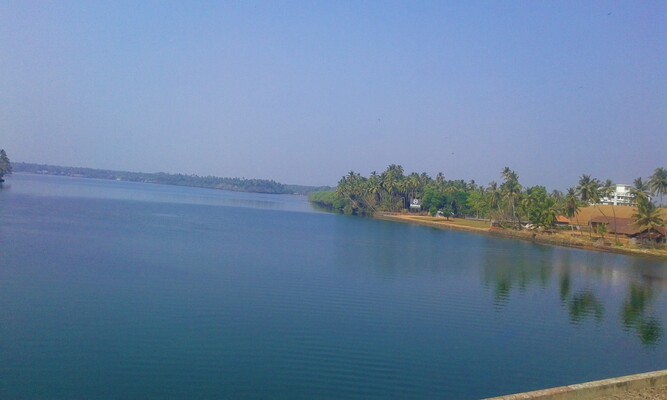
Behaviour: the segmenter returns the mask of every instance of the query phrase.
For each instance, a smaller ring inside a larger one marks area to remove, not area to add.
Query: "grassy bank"
[[[615,243],[614,237],[609,235],[602,236],[595,234],[589,235],[588,232],[560,230],[554,232],[520,231],[491,227],[489,221],[481,221],[461,219],[447,219],[440,217],[434,217],[419,215],[388,213],[379,213],[375,215],[376,219],[408,223],[440,229],[447,229],[478,233],[501,237],[512,238],[550,245],[578,248],[588,250],[610,252],[623,254],[659,257],[667,260],[667,249],[663,248],[657,249],[640,248],[632,244],[625,238],[620,238],[619,243]]]

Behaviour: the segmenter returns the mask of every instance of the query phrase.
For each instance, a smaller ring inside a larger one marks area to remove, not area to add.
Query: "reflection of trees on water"
[[[572,296],[568,300],[570,320],[576,323],[579,322],[588,316],[593,316],[598,323],[602,320],[604,312],[604,308],[601,302],[597,298],[593,292],[589,290],[584,290]]]
[[[524,292],[532,285],[538,285],[543,288],[547,286],[551,278],[552,269],[552,248],[542,248],[540,252],[531,251],[513,252],[486,252],[482,273],[484,285],[488,288],[493,286],[494,292],[494,303],[498,306],[502,306],[508,302],[512,290],[515,286],[520,292]]]
[[[608,255],[587,258],[584,265],[578,265],[572,262],[570,253],[561,253],[538,250],[537,255],[534,248],[525,251],[507,252],[490,251],[485,254],[482,275],[483,284],[488,289],[493,290],[495,307],[501,307],[508,303],[514,289],[523,292],[531,286],[538,286],[544,289],[551,279],[557,279],[557,288],[560,301],[567,312],[571,323],[578,325],[589,319],[601,324],[605,316],[605,307],[599,293],[596,293],[597,283],[604,280],[613,284],[620,279],[629,282],[621,307],[620,322],[625,330],[634,330],[644,345],[652,345],[660,341],[664,334],[661,322],[655,315],[656,311],[654,306],[661,292],[661,286],[667,286],[667,280],[662,266],[649,264],[644,260],[635,260],[626,268],[617,268],[604,263],[609,260]]]
[[[643,344],[655,344],[661,339],[663,332],[661,324],[655,317],[651,315],[652,305],[656,297],[655,291],[650,284],[646,285],[642,285],[632,282],[627,293],[622,305],[621,316],[622,322],[625,329],[634,329],[637,333]]]
[[[565,271],[560,273],[559,280],[559,293],[561,301],[564,302],[568,297],[570,293],[571,289],[571,281],[569,268]]]

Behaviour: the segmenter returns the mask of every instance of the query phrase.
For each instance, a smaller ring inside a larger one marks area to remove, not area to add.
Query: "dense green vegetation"
[[[4,181],[3,177],[6,175],[10,175],[12,172],[12,165],[4,149],[0,149],[0,183],[4,182]]]
[[[372,172],[367,178],[353,171],[341,178],[335,191],[310,194],[311,202],[338,212],[357,215],[372,215],[377,212],[405,212],[413,199],[419,199],[422,212],[437,215],[495,220],[499,226],[519,229],[523,226],[548,229],[554,226],[558,215],[564,215],[570,218],[576,217],[580,207],[596,204],[613,193],[615,187],[610,180],[601,181],[588,175],[582,175],[577,185],[563,193],[557,190],[550,192],[543,186],[524,187],[520,184],[518,174],[506,166],[501,172],[501,183],[491,182],[486,187],[478,185],[473,181],[447,180],[441,172],[434,179],[425,173],[413,173],[406,175],[400,165],[391,164],[383,173]],[[638,225],[655,228],[661,224],[660,212],[649,199],[650,194],[662,196],[667,193],[667,174],[664,168],[657,168],[646,185],[641,178],[635,179],[635,187],[632,192],[639,206],[641,216],[636,217]]]
[[[314,191],[332,189],[328,187],[314,187],[295,185],[285,185],[272,180],[235,178],[225,178],[210,176],[187,175],[183,174],[128,172],[87,168],[58,166],[26,163],[15,163],[15,172],[23,172],[43,174],[80,177],[138,182],[208,188],[235,191],[277,194],[307,194]]]

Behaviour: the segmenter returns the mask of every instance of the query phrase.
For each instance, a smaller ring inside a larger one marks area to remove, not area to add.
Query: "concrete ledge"
[[[658,371],[583,383],[529,392],[508,395],[486,399],[487,400],[518,400],[522,399],[567,400],[585,400],[594,399],[603,396],[613,395],[626,390],[638,390],[663,386],[667,386],[667,370]]]

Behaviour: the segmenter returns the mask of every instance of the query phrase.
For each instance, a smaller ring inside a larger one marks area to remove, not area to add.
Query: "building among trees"
[[[647,242],[664,243],[667,235],[667,229],[663,226],[642,226],[633,218],[618,218],[599,216],[595,216],[590,221],[591,226],[594,231],[598,231],[599,227],[604,226],[604,232],[611,234],[619,234],[638,241]]]
[[[612,205],[616,206],[621,205],[628,206],[636,204],[636,196],[633,192],[634,186],[626,184],[616,184],[614,188],[610,190],[609,195],[601,198],[598,204],[607,205]]]

